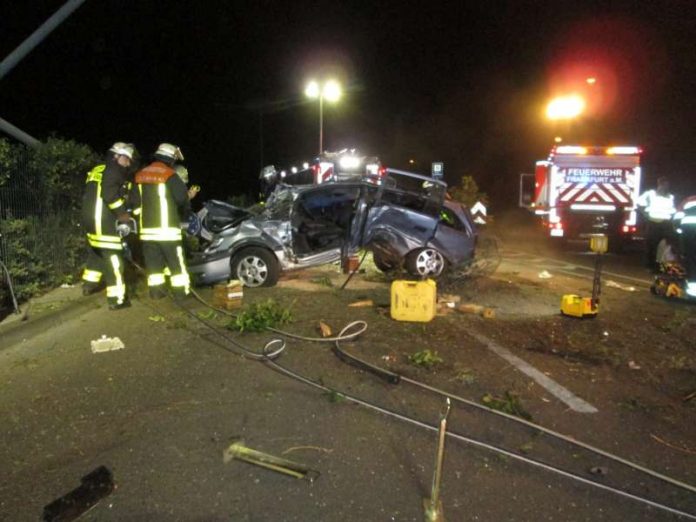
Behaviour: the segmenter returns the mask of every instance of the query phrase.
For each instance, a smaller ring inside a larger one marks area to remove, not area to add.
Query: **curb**
[[[103,297],[102,293],[98,293],[93,295],[77,299],[56,310],[43,313],[34,318],[30,315],[26,320],[18,320],[5,325],[0,325],[0,351],[10,348],[45,331],[56,324],[61,323],[74,318],[90,310],[94,310],[96,301]]]

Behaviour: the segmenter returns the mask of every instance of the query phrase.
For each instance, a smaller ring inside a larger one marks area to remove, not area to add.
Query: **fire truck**
[[[614,146],[610,147],[569,145],[556,145],[547,159],[536,163],[535,174],[522,174],[520,182],[520,205],[529,209],[541,218],[547,234],[553,238],[578,239],[600,232],[613,237],[613,244],[620,247],[636,237],[637,229],[637,219],[636,202],[640,193],[641,175],[640,159],[642,150],[635,146]]]

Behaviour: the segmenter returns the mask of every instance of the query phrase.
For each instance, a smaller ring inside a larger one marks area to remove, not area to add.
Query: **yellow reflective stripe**
[[[181,240],[182,236],[181,230],[172,228],[167,229],[155,228],[148,228],[140,230],[140,239],[147,241],[177,241]]]
[[[125,200],[122,198],[121,198],[108,205],[109,209],[113,210],[122,206],[125,204]]]
[[[164,271],[165,276],[170,276],[172,275],[170,270],[169,267],[166,267],[165,266]]]
[[[142,211],[142,207],[137,208],[137,214],[139,217],[139,230],[143,230]],[[140,204],[142,205],[142,197],[143,192],[142,189],[142,185],[139,184],[138,187],[140,198]]]
[[[123,249],[121,243],[116,243],[100,241],[95,239],[89,239],[88,241],[91,246],[95,248],[107,249],[112,250],[119,250],[119,251]]]
[[[102,273],[98,271],[90,270],[85,268],[82,275],[81,279],[85,281],[97,283],[101,281]]]
[[[86,183],[93,182],[101,183],[102,179],[102,174],[106,167],[106,165],[97,165],[87,174]]]
[[[107,287],[107,297],[116,297],[118,304],[122,304],[125,298],[126,289],[120,270],[120,263],[119,256],[111,254],[110,259],[116,280],[116,284],[113,286]]]
[[[162,273],[158,273],[156,274],[152,274],[148,275],[148,286],[152,287],[153,286],[157,286],[161,285],[165,283],[165,275]]]
[[[182,270],[182,273],[171,277],[171,283],[172,287],[183,287],[187,295],[190,290],[190,279],[189,275],[187,271],[183,253],[183,249],[181,246],[177,246],[176,249],[177,256]]]
[[[140,216],[141,214],[142,209],[140,207],[135,209],[132,212],[132,214],[136,216]]]
[[[168,229],[168,205],[166,195],[166,187],[164,183],[160,183],[158,186],[158,193],[160,200],[160,204],[161,218],[160,227],[164,229]]]
[[[117,236],[106,235],[92,234],[87,234],[87,236],[90,241],[94,240],[95,241],[111,243],[116,243],[121,244],[121,238]]]
[[[97,236],[101,236],[102,230],[102,225],[101,221],[102,213],[102,207],[103,203],[101,197],[101,182],[97,186],[97,191],[95,205],[95,230]]]

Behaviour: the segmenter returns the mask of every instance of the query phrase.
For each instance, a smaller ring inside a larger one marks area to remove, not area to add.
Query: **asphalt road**
[[[423,519],[422,499],[430,494],[436,434],[360,407],[277,374],[260,363],[231,352],[229,342],[186,315],[173,302],[140,300],[129,310],[111,312],[101,305],[0,351],[0,419],[0,520],[36,520],[45,505],[79,485],[80,478],[101,464],[112,470],[118,489],[86,515],[83,520],[299,521],[392,520],[414,521]],[[448,440],[442,495],[447,520],[594,520],[680,520],[674,516],[468,445]],[[442,400],[405,387],[394,388],[339,361],[324,345],[292,342],[281,362],[306,376],[435,424],[442,406]],[[240,437],[252,448],[298,461],[321,473],[313,484],[238,461],[223,463],[223,450]],[[92,354],[89,342],[102,336],[118,336],[126,346],[120,351]],[[363,290],[354,290],[341,297],[327,292],[321,307],[343,311],[345,302],[361,297]],[[476,430],[488,421],[455,412],[453,422],[460,431]],[[257,351],[269,336],[256,334],[238,338]],[[515,250],[507,261],[525,258],[536,269],[535,253]],[[280,288],[248,293],[265,298],[287,290]],[[493,443],[503,439],[508,428],[503,425],[491,434]],[[311,292],[295,292],[297,301],[319,299]],[[184,306],[202,313],[207,310],[189,299]],[[369,334],[355,344],[369,350]],[[579,260],[570,271],[587,272]],[[566,417],[570,414],[559,405],[556,414]],[[564,257],[553,263],[568,264]],[[556,451],[569,453],[562,445]]]

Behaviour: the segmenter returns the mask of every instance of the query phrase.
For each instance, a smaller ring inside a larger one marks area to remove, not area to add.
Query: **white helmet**
[[[135,148],[133,144],[122,142],[117,142],[108,150],[118,155],[122,155],[127,157],[132,160],[135,152]]]
[[[155,154],[174,159],[175,160],[183,161],[184,157],[180,149],[176,146],[172,144],[166,143],[161,143],[155,153]]]
[[[189,180],[189,176],[188,171],[186,167],[182,165],[176,165],[175,169],[176,173],[182,181],[186,184],[188,184]]]

